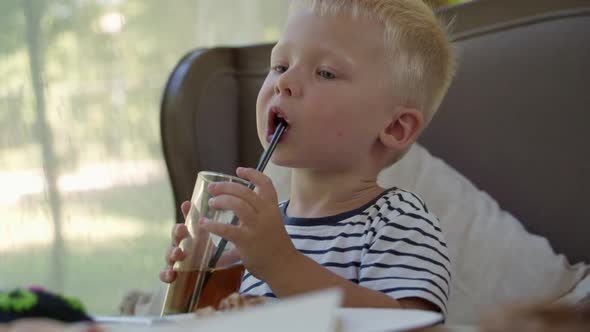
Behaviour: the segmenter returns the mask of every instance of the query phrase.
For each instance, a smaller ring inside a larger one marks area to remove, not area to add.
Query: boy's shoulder
[[[423,199],[413,192],[397,187],[392,187],[386,190],[363,212],[371,214],[386,215],[392,216],[391,214],[403,215],[410,214],[431,214],[431,213]]]
[[[438,218],[429,209],[427,205],[419,195],[410,191],[395,187],[388,189],[369,207],[359,214],[367,217],[369,221],[376,225],[379,224],[397,224],[401,227],[408,227],[417,226],[421,228],[429,228],[437,232],[441,231]]]
[[[384,192],[382,196],[384,199],[382,205],[386,205],[390,209],[396,210],[399,212],[412,212],[430,213],[430,212],[424,200],[420,196],[413,192],[397,187],[393,187],[388,189]]]

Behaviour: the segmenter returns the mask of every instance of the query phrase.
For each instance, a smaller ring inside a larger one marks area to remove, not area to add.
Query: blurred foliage
[[[280,25],[284,21],[286,2],[280,1],[177,0],[172,3],[137,0],[40,0],[32,2],[41,13],[42,47],[45,51],[43,67],[47,100],[48,118],[55,133],[56,147],[62,168],[75,167],[80,160],[127,157],[160,157],[159,128],[157,113],[162,90],[167,76],[184,53],[195,47],[222,44],[269,41],[277,38]],[[0,149],[18,147],[33,142],[33,101],[26,52],[25,23],[20,0],[0,1],[0,31],[8,32],[0,35]],[[109,33],[102,30],[100,23],[108,13],[119,13],[125,21],[120,31]],[[241,15],[227,15],[228,9]],[[90,146],[93,150],[91,157],[87,150]]]

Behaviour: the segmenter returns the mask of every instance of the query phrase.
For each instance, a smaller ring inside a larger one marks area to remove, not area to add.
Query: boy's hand
[[[266,304],[266,297],[262,296],[246,295],[235,292],[220,301],[217,307],[218,311],[230,311],[237,310],[257,305]]]
[[[234,244],[239,252],[247,270],[259,279],[265,279],[274,273],[279,273],[289,262],[291,258],[296,257],[299,253],[294,246],[284,227],[278,204],[277,194],[270,178],[260,172],[250,168],[237,168],[237,176],[249,181],[255,185],[257,190],[253,191],[238,183],[224,182],[209,184],[208,190],[214,197],[208,202],[212,208],[233,210],[239,219],[239,225],[232,225],[215,222],[205,218],[199,221],[205,230],[218,235]]]
[[[165,255],[166,265],[164,269],[159,273],[160,280],[166,283],[170,283],[174,281],[177,275],[175,270],[173,270],[173,266],[176,261],[182,261],[185,257],[185,255],[181,248],[178,247],[181,240],[188,236],[189,232],[185,224],[176,224],[173,228],[171,236],[172,241],[171,245],[167,251]],[[185,218],[188,213],[190,209],[190,201],[186,201],[181,204],[181,209]]]

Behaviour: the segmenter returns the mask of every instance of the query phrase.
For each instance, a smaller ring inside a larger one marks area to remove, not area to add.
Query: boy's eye
[[[287,66],[281,65],[275,65],[277,66],[272,66],[272,70],[279,73],[283,73],[287,70]]]
[[[323,78],[326,79],[334,79],[337,77],[332,72],[324,70],[320,70],[319,72],[318,70],[318,75]]]

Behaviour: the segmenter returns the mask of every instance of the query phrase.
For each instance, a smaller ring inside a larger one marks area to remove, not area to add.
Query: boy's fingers
[[[169,267],[173,266],[176,261],[180,261],[184,260],[185,256],[186,256],[182,249],[178,247],[170,247],[167,251],[165,257],[166,262]]]
[[[190,201],[184,201],[181,205],[181,210],[185,219],[186,219],[187,216],[189,212],[191,204],[190,205]]]
[[[213,221],[205,218],[200,219],[200,226],[205,230],[209,232],[217,235],[237,245],[239,237],[239,231],[238,226],[231,225]]]
[[[240,221],[253,220],[253,216],[257,211],[249,204],[242,199],[238,197],[230,195],[221,195],[216,197],[215,197],[209,201],[209,204],[212,208],[222,210],[231,210],[235,212]]]
[[[164,268],[166,269],[161,270],[160,275],[159,273],[160,280],[164,282],[169,283],[173,282],[176,278],[176,272],[173,270],[168,268]]]
[[[188,236],[189,234],[188,229],[185,224],[175,224],[173,228],[171,237],[173,246],[178,246],[181,240]]]
[[[213,196],[217,196],[225,194],[235,196],[240,198],[250,205],[256,212],[258,207],[262,204],[262,198],[255,194],[252,190],[245,186],[241,184],[229,182],[219,182],[217,183],[212,183],[208,185],[208,190]]]
[[[262,198],[266,200],[270,200],[274,203],[278,204],[277,194],[271,179],[264,174],[254,169],[250,168],[246,168],[238,167],[236,173],[238,176],[247,180],[254,184],[258,192]]]

